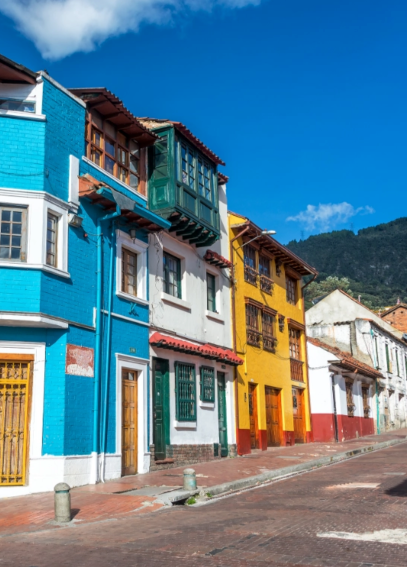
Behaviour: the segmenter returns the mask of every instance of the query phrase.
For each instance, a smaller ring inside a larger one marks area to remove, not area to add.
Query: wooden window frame
[[[257,347],[261,348],[261,341],[262,337],[260,323],[260,318],[261,308],[252,302],[247,302],[245,306],[246,326],[247,344]],[[255,325],[251,325],[250,321],[255,321]]]
[[[286,274],[286,298],[287,302],[293,305],[296,305],[298,300],[297,293],[297,288],[298,280],[297,280]]]
[[[245,281],[257,287],[257,280],[259,275],[257,270],[258,256],[256,248],[249,245],[245,245],[243,252],[244,274]],[[251,261],[255,264],[252,266]],[[245,261],[249,259],[250,261]]]
[[[27,263],[27,240],[28,218],[28,207],[21,207],[17,205],[12,205],[0,204],[0,248],[8,248],[9,250],[8,257],[0,257],[0,262]],[[13,249],[19,249],[20,253],[19,258],[12,258],[11,255]],[[14,221],[14,212],[21,213],[21,222]],[[10,221],[3,219],[3,212],[11,212]],[[13,231],[13,225],[21,225],[21,230],[20,234]],[[13,245],[13,234],[15,238],[20,238],[20,246]],[[6,232],[8,224],[10,227],[10,232]],[[6,244],[7,238],[9,239],[9,244]]]
[[[181,274],[181,259],[175,256],[168,252],[164,251],[163,254],[163,291],[167,294],[182,300],[182,288],[181,281],[182,283]],[[166,268],[165,257],[176,262],[177,270],[170,270]],[[176,284],[170,283],[168,276],[170,271],[176,274]],[[177,295],[170,292],[170,286],[175,286],[177,290]]]
[[[301,361],[302,363],[301,356],[302,355],[301,348],[301,330],[291,326],[288,327],[289,335],[289,344],[290,358],[296,360]]]
[[[125,293],[134,297],[137,297],[138,293],[138,254],[134,251],[122,246],[121,263],[121,292]],[[129,264],[126,260],[126,254],[135,258],[134,270],[135,270],[133,274],[130,274],[126,268]],[[125,280],[131,275],[134,279],[134,283],[130,284]],[[132,285],[135,293],[129,292],[129,285]]]
[[[202,402],[215,403],[215,368],[207,366],[200,366],[200,399]],[[209,380],[209,384],[205,383],[207,378]]]
[[[271,352],[275,353],[275,349],[277,342],[275,330],[276,320],[275,314],[270,311],[266,309],[262,309],[262,329],[263,349]],[[268,321],[265,320],[268,319]]]

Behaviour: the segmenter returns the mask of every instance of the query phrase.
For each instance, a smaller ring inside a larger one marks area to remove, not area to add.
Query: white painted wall
[[[329,369],[329,361],[338,360],[336,356],[329,352],[307,341],[307,347],[309,371],[309,383],[311,410],[311,414],[324,414],[333,413],[332,386],[331,376],[332,372]]]

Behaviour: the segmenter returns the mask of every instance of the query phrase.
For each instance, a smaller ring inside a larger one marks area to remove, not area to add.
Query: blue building
[[[149,470],[150,407],[149,357],[148,234],[169,228],[170,223],[146,208],[146,152],[157,138],[129,112],[118,98],[105,89],[66,90],[44,72],[35,73],[0,55],[0,456],[0,495],[5,496],[52,489],[56,482],[64,481],[74,486]]]

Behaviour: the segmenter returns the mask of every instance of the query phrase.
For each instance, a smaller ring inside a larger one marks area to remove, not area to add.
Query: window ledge
[[[177,298],[171,295],[164,292],[162,292],[161,295],[161,300],[174,305],[182,308],[186,310],[191,311],[191,304],[183,299]]]
[[[21,111],[1,110],[0,111],[0,116],[5,117],[14,117],[37,121],[44,121],[46,120],[46,116],[41,114],[30,113]]]
[[[224,324],[224,319],[221,315],[221,314],[217,312],[214,312],[207,310],[205,312],[207,318],[212,319],[219,322]]]
[[[17,268],[32,269],[41,270],[52,273],[61,277],[67,278],[71,278],[70,273],[63,270],[46,265],[42,264],[35,264],[23,262],[6,262],[0,261],[0,268],[6,267]]]
[[[133,296],[124,292],[120,291],[116,291],[116,295],[121,298],[131,302],[136,303],[143,305],[149,305],[149,301],[139,297]]]
[[[197,427],[197,422],[185,422],[174,420],[173,424],[174,428],[179,429],[196,429]]]
[[[216,408],[215,407],[215,403],[213,402],[206,402],[199,400],[199,406],[203,408],[212,409]]]
[[[126,189],[130,192],[139,197],[145,201],[147,201],[147,197],[143,195],[139,192],[133,189],[133,188],[105,170],[101,167],[95,164],[95,163],[85,156],[82,156],[82,160],[86,163],[90,165]]]

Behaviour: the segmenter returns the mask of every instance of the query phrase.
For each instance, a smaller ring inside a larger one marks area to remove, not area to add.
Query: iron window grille
[[[215,402],[215,373],[214,368],[203,366],[200,369],[200,397],[201,401],[206,402]]]
[[[176,387],[175,391],[176,395],[176,417],[178,421],[196,421],[196,384],[195,365],[178,362],[175,362],[175,369]]]
[[[164,283],[164,292],[175,297],[180,298],[182,297],[181,288],[181,263],[180,259],[175,257],[168,253],[164,252],[163,258],[164,278],[163,285]]]
[[[27,242],[27,208],[22,208],[2,206],[0,210],[0,261],[27,262],[26,250]]]

